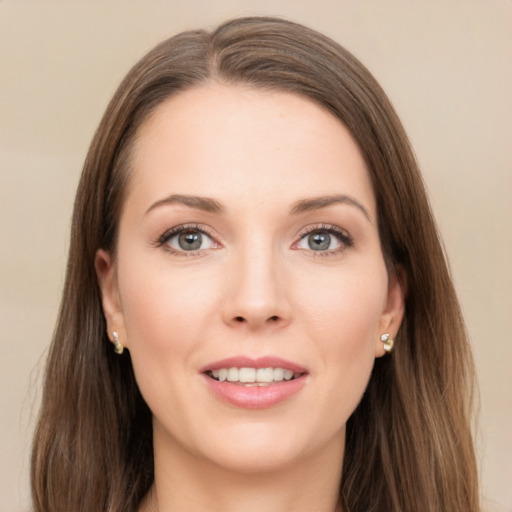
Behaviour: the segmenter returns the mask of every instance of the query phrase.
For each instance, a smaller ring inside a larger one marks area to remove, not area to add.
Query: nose
[[[238,255],[230,270],[230,275],[228,291],[223,311],[224,322],[232,327],[243,328],[254,330],[269,328],[281,328],[289,324],[291,317],[291,308],[288,298],[289,290],[286,284],[286,278],[279,257],[270,251],[260,251],[256,252],[248,250]]]

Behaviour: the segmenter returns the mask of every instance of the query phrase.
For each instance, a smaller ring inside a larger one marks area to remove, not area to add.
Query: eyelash
[[[334,225],[330,225],[322,224],[323,225],[311,226],[302,231],[297,242],[293,243],[296,245],[308,236],[314,233],[327,233],[335,236],[340,243],[341,247],[334,249],[322,251],[315,251],[311,250],[307,251],[312,257],[324,257],[338,254],[349,248],[354,246],[354,241],[348,232]]]
[[[214,237],[208,229],[203,226],[196,224],[185,224],[176,226],[164,232],[157,240],[155,245],[158,247],[162,247],[171,254],[185,257],[198,256],[206,250],[202,249],[194,251],[177,250],[171,247],[168,243],[173,237],[187,231],[195,231],[207,236],[211,239],[215,241]]]
[[[294,243],[292,247],[295,246],[308,236],[314,233],[325,233],[335,236],[342,246],[335,249],[320,251],[308,250],[304,250],[314,257],[324,257],[338,254],[350,247],[354,245],[353,238],[344,230],[334,225],[329,225],[323,224],[321,225],[311,226],[307,228],[300,233],[298,241]],[[214,241],[216,240],[209,229],[197,224],[184,224],[169,229],[159,236],[155,244],[158,247],[162,247],[171,254],[188,257],[200,255],[206,249],[201,249],[194,251],[177,250],[168,245],[169,240],[175,236],[187,231],[195,231],[205,235]],[[298,247],[297,250],[302,250]]]

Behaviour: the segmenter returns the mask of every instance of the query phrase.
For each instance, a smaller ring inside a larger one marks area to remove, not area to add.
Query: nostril
[[[259,320],[256,318],[254,318],[255,325],[260,323],[260,321],[267,324],[276,324],[281,321],[281,317],[278,315],[273,315],[268,317],[267,317],[265,321],[263,322],[264,317],[260,317]],[[253,320],[251,315],[246,316],[237,316],[233,317],[232,321],[237,324],[243,324],[247,323],[249,324],[253,324]]]

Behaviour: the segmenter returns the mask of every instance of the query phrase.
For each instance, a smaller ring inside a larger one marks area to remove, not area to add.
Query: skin
[[[364,161],[348,130],[332,115],[310,101],[294,94],[211,83],[182,93],[162,103],[140,129],[135,144],[131,176],[121,216],[116,254],[98,250],[96,265],[109,332],[118,331],[120,342],[130,351],[139,387],[154,416],[155,484],[140,510],[191,511],[331,511],[336,509],[346,422],[362,397],[376,357],[384,356],[380,335],[386,332],[396,336],[403,314],[403,294],[396,278],[387,274],[379,240],[375,199]],[[200,369],[212,362],[241,354],[253,358],[271,355],[295,362],[307,369],[304,386],[291,397],[271,407],[251,409],[224,402],[211,392]],[[204,230],[203,245],[196,251],[181,250],[177,236],[162,243],[162,234],[179,225]],[[223,207],[221,213],[165,199],[172,195],[208,197]],[[293,213],[299,200],[337,195],[346,197],[344,201]],[[312,250],[307,229],[325,236],[327,228],[341,230],[341,240],[333,232],[328,250]]]

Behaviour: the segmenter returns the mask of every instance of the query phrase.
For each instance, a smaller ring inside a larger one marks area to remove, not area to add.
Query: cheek
[[[197,401],[197,388],[187,388],[185,384],[191,375],[195,360],[203,342],[205,328],[211,321],[212,303],[213,299],[211,289],[201,289],[194,285],[198,281],[189,273],[170,268],[156,259],[152,261],[147,258],[135,258],[132,253],[130,259],[119,265],[119,282],[127,340],[136,379],[140,390],[153,413],[164,421],[173,431],[186,421],[188,401]],[[181,415],[171,414],[177,410],[183,411]]]
[[[309,339],[314,340],[314,347],[320,359],[318,370],[323,377],[325,405],[338,412],[336,418],[339,423],[344,423],[356,407],[367,385],[374,364],[376,347],[380,336],[379,326],[387,295],[387,276],[384,265],[364,265],[365,272],[331,272],[329,278],[322,279],[317,275],[314,283],[306,283],[310,293],[302,293],[300,317],[304,320],[302,327],[307,333]]]
[[[160,258],[137,257],[133,251],[128,258],[119,265],[119,284],[128,346],[139,382],[146,374],[163,385],[173,374],[179,379],[179,374],[193,355],[201,341],[200,333],[203,326],[211,321],[212,303],[212,290],[198,283],[205,283],[201,276],[195,276],[189,272],[171,268]]]
[[[316,331],[324,333],[326,339],[330,339],[336,346],[357,347],[361,348],[361,344],[365,339],[375,341],[377,335],[382,313],[385,307],[387,292],[387,275],[384,265],[377,262],[370,265],[357,265],[361,269],[349,267],[323,274],[316,274],[312,280],[303,276],[302,291],[297,292],[300,302],[301,316],[308,318],[307,325]]]
[[[198,311],[206,311],[205,306],[211,302],[211,295],[208,288],[203,285],[205,281],[201,274],[170,267],[165,259],[157,256],[149,257],[133,253],[119,264],[119,283],[122,306],[125,322],[130,335],[130,343],[135,342],[140,338],[151,342],[152,337],[156,343],[166,332],[167,338],[176,332],[171,326],[179,326],[183,329],[192,331],[196,323],[192,319],[199,321]]]

